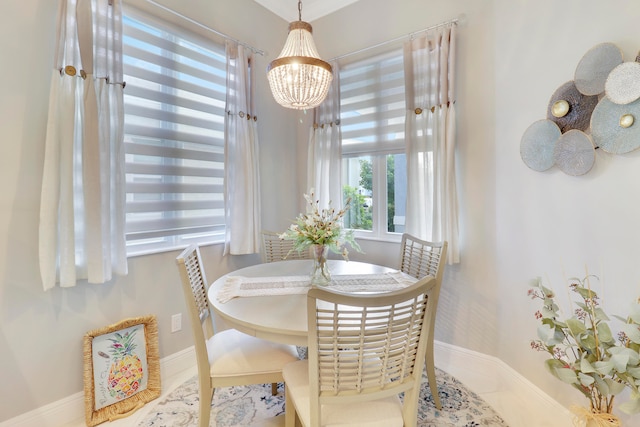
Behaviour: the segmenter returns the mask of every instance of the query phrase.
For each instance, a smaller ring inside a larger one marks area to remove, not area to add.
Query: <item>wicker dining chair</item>
[[[429,384],[436,407],[441,410],[441,403],[437,388],[435,373],[434,356],[434,332],[437,308],[447,254],[447,241],[435,243],[420,239],[407,233],[402,234],[400,270],[420,280],[427,275],[436,278],[436,286],[431,297],[433,302],[432,308],[429,315],[431,315],[429,337],[426,352],[426,371]]]
[[[215,388],[256,384],[272,384],[272,393],[275,394],[277,383],[283,381],[282,366],[298,359],[295,347],[274,343],[245,334],[234,329],[229,329],[214,333],[210,307],[207,295],[207,282],[198,246],[191,245],[176,258],[179,269],[195,343],[199,385],[199,427],[209,427],[210,405]]]
[[[408,287],[394,292],[371,294],[348,294],[314,287],[307,293],[307,307],[309,338],[308,360],[294,362],[283,367],[285,386],[285,427],[293,427],[298,420],[305,427],[318,427],[326,425],[392,427],[417,426],[417,410],[425,353],[428,336],[432,293],[436,285],[435,278],[427,277]],[[398,397],[404,392],[403,401]]]
[[[262,241],[262,256],[263,262],[272,262],[285,260],[304,259],[310,259],[311,257],[309,250],[299,252],[294,249],[294,242],[291,240],[280,239],[279,234],[271,231],[261,231]]]

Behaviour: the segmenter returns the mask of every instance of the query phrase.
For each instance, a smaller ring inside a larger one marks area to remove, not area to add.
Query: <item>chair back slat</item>
[[[189,284],[192,296],[194,300],[200,323],[204,322],[210,316],[209,305],[206,292],[206,279],[199,253],[199,249],[195,246],[190,248],[179,257],[179,263],[183,264]]]
[[[211,316],[210,306],[207,295],[207,281],[202,262],[199,248],[195,245],[191,245],[182,252],[176,259],[181,278],[182,285],[191,325],[197,352],[198,364],[204,366],[208,365],[206,345],[206,341],[213,336],[214,331]]]
[[[269,231],[262,231],[262,250],[263,262],[272,262],[285,260],[306,259],[310,259],[310,255],[309,251],[305,251],[299,252],[294,249],[294,242],[291,240],[280,239],[277,233]]]
[[[402,238],[401,247],[401,255],[400,270],[410,275],[419,279],[428,275],[435,277],[437,276],[439,266],[444,263],[444,257],[446,257],[446,242],[441,242],[435,243],[415,238],[415,237],[405,233]]]

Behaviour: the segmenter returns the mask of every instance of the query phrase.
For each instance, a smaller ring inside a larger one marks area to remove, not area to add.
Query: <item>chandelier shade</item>
[[[305,109],[317,107],[327,96],[331,82],[333,78],[331,65],[320,58],[312,36],[312,28],[309,23],[299,20],[290,23],[288,36],[284,46],[279,56],[271,62],[267,68],[267,76],[272,93],[277,103],[285,107],[295,109]]]

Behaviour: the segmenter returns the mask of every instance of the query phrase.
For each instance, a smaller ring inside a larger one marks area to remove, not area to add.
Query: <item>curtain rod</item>
[[[337,56],[328,61],[333,61],[364,52],[373,49],[402,40],[409,37],[412,37],[418,34],[438,28],[449,25],[455,25],[459,22],[459,18],[455,18],[448,21],[443,22],[405,35],[401,36],[367,47],[348,53]]]
[[[146,0],[147,2],[152,4],[159,8],[183,19],[201,28],[213,33],[226,39],[234,42],[247,48],[251,50],[255,53],[260,55],[265,56],[265,51],[256,48],[246,43],[242,42],[227,35],[190,18],[165,6],[160,4],[153,0]]]

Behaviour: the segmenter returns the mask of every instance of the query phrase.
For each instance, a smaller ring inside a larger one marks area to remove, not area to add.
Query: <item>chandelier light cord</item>
[[[300,21],[302,21],[301,15],[302,7],[302,2],[303,1],[299,0],[298,3],[299,20]]]

